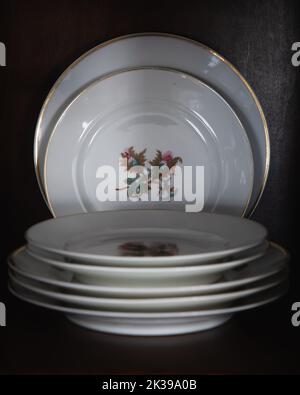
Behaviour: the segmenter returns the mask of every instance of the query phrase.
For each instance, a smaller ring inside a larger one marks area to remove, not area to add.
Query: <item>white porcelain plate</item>
[[[68,271],[74,274],[77,280],[84,283],[100,285],[109,284],[118,286],[127,284],[129,286],[135,285],[137,281],[142,286],[168,286],[193,281],[198,284],[206,284],[217,281],[227,270],[241,266],[263,256],[264,250],[259,249],[257,252],[249,256],[245,255],[238,259],[215,263],[186,265],[153,267],[141,265],[137,266],[123,266],[96,264],[89,264],[83,261],[79,263],[73,263],[69,261],[56,260],[48,256],[37,254],[36,250],[26,249],[23,253],[40,262],[48,264],[60,269]]]
[[[26,289],[59,301],[81,306],[92,309],[99,309],[105,311],[145,312],[162,312],[181,311],[197,309],[215,308],[227,306],[232,302],[260,292],[264,291],[277,285],[287,278],[285,273],[279,275],[274,278],[263,280],[257,285],[252,286],[248,286],[244,289],[225,293],[219,293],[215,294],[164,298],[118,298],[96,297],[87,296],[65,293],[61,292],[55,287],[43,284],[42,287],[34,280],[30,280],[18,275],[10,273],[10,279],[16,284],[20,285]]]
[[[75,307],[65,303],[59,302],[31,291],[25,289],[12,281],[9,287],[11,292],[17,297],[24,301],[34,304],[38,306],[51,309],[66,314],[71,321],[83,327],[103,332],[118,334],[144,336],[175,335],[179,334],[196,332],[213,328],[220,325],[225,322],[235,313],[252,309],[272,302],[277,299],[285,293],[287,289],[287,285],[283,284],[266,291],[238,301],[231,306],[217,309],[210,309],[197,311],[149,313],[145,313],[133,312],[134,313],[92,310]]]
[[[45,158],[45,188],[47,199],[54,215],[61,216],[85,212],[130,208],[157,208],[164,202],[164,208],[183,207],[187,210],[213,212],[242,216],[247,209],[253,186],[253,160],[250,144],[243,126],[233,111],[221,96],[205,84],[186,74],[168,69],[149,69],[145,68],[119,72],[94,83],[79,94],[63,112],[56,125],[49,141]],[[154,167],[161,171],[164,167],[170,169],[175,167],[181,172],[180,176],[165,174],[160,185],[150,177],[155,177]],[[126,172],[138,166],[145,168],[143,178]],[[142,186],[132,182],[139,179]],[[171,189],[168,195],[168,182]]]
[[[49,138],[56,122],[64,109],[79,92],[93,81],[113,72],[123,69],[148,66],[173,68],[192,75],[199,78],[220,93],[235,111],[245,128],[249,139],[254,156],[254,188],[246,214],[253,211],[263,191],[266,181],[269,167],[270,147],[267,126],[262,109],[253,91],[243,77],[229,62],[212,50],[197,42],[181,37],[164,34],[146,33],[121,37],[102,44],[94,48],[75,61],[60,77],[46,98],[37,123],[35,138],[34,157],[37,175],[42,190],[44,193],[44,161]]]
[[[273,276],[285,269],[288,258],[288,254],[280,247],[272,243],[272,245],[264,257],[251,262],[239,268],[225,272],[220,281],[212,284],[204,284],[200,285],[196,282],[194,276],[184,283],[183,279],[175,284],[163,287],[159,286],[155,287],[151,286],[147,286],[141,287],[139,283],[128,284],[124,281],[118,286],[114,286],[109,284],[95,285],[83,284],[77,281],[75,275],[68,270],[64,270],[48,264],[26,254],[24,248],[15,252],[9,259],[9,270],[16,275],[20,275],[26,278],[37,281],[42,284],[57,286],[62,290],[85,295],[96,296],[125,298],[138,297],[157,297],[180,296],[197,295],[229,291]]]
[[[26,233],[26,238],[30,244],[43,250],[86,262],[122,265],[143,264],[154,265],[162,265],[173,262],[196,263],[214,260],[230,256],[231,254],[243,251],[259,245],[266,239],[267,231],[263,226],[253,221],[231,216],[205,213],[189,213],[172,210],[118,210],[93,213],[87,213],[48,220],[32,226]]]

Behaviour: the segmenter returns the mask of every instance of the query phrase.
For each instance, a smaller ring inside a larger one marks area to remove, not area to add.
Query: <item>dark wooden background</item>
[[[291,65],[292,43],[300,40],[300,8],[297,1],[280,0],[198,1],[189,0],[131,1],[102,0],[76,1],[67,0],[35,1],[2,1],[0,5],[0,40],[7,45],[7,67],[0,68],[0,89],[1,227],[0,300],[7,304],[7,328],[0,328],[0,373],[247,373],[300,373],[299,354],[300,328],[293,328],[290,323],[292,302],[300,300],[300,264],[297,253],[299,234],[297,187],[299,182],[297,157],[300,122],[300,94],[299,87],[300,69]],[[50,217],[36,182],[32,156],[35,125],[42,103],[51,86],[67,66],[83,53],[99,43],[120,35],[146,31],[167,32],[186,36],[199,41],[215,49],[231,61],[250,82],[262,104],[269,124],[272,154],[270,174],[266,190],[254,217],[268,227],[272,239],[288,248],[292,255],[292,282],[289,295],[282,301],[260,310],[241,314],[219,329],[193,335],[154,339],[141,339],[104,335],[83,330],[71,325],[60,315],[22,303],[8,294],[6,260],[7,254],[24,242],[23,233],[32,224]]]

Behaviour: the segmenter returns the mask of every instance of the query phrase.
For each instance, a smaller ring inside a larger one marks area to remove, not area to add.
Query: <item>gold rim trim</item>
[[[260,191],[252,207],[247,215],[249,218],[253,214],[262,196],[266,185],[269,172],[270,162],[270,154],[271,154],[269,134],[267,123],[262,107],[254,91],[250,85],[240,72],[226,59],[218,53],[206,45],[189,38],[175,34],[155,32],[146,32],[142,33],[137,33],[120,36],[104,42],[94,47],[83,54],[78,58],[66,69],[64,71],[56,81],[50,90],[42,106],[38,119],[35,131],[34,144],[34,166],[39,186],[45,201],[49,208],[49,203],[46,199],[41,174],[39,162],[39,147],[38,142],[40,134],[40,127],[43,120],[46,109],[55,92],[62,81],[65,77],[75,66],[92,53],[102,48],[119,41],[130,38],[151,36],[166,37],[174,38],[194,44],[206,50],[226,64],[241,80],[251,95],[259,111],[264,130],[266,147],[265,151],[266,155],[265,160],[265,167],[262,185],[260,187]],[[250,204],[251,197],[249,201]]]
[[[269,241],[269,244],[273,247],[277,248],[279,250],[284,254],[285,258],[289,258],[290,256],[289,252],[282,246],[277,243],[273,241]]]
[[[22,246],[17,248],[11,253],[9,255],[7,258],[7,260],[9,260],[13,258],[19,253],[26,249],[26,245],[25,244],[23,245]]]
[[[79,99],[87,92],[100,83],[107,80],[119,75],[135,71],[144,70],[159,70],[173,73],[183,75],[196,83],[206,87],[210,91],[217,95],[220,99],[230,110],[233,114],[244,133],[245,138],[248,143],[250,150],[250,156],[253,164],[253,158],[251,146],[247,133],[239,118],[235,112],[230,106],[228,102],[213,88],[201,80],[194,76],[184,72],[166,67],[145,66],[143,67],[138,67],[119,70],[106,75],[94,81],[87,86],[77,95],[73,99],[66,107],[61,114],[52,130],[50,137],[49,137],[45,153],[43,178],[44,180],[44,190],[45,196],[47,200],[48,206],[54,218],[56,217],[55,211],[54,211],[49,194],[47,179],[47,165],[48,159],[49,149],[51,142],[55,135],[57,131],[57,127],[60,123],[62,118],[74,103]],[[251,184],[246,202],[242,212],[239,216],[244,217],[248,209],[252,194],[253,190],[254,176],[254,165],[253,170],[251,176]]]

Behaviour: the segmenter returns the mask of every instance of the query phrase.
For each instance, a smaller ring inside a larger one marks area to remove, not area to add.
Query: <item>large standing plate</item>
[[[182,192],[176,187],[168,202],[163,202],[167,209],[184,205],[187,210],[225,213],[240,216],[246,211],[253,185],[253,161],[251,149],[246,133],[241,123],[231,108],[218,93],[200,81],[186,74],[168,69],[155,69],[143,68],[119,72],[94,83],[78,95],[61,115],[55,127],[48,144],[45,161],[45,184],[46,196],[53,213],[58,216],[109,209],[138,208],[153,208],[161,206],[164,195],[155,197],[160,201],[154,202],[150,193],[144,193],[137,202],[129,200],[129,194],[122,202],[119,182],[120,176],[119,166],[127,157],[128,165],[121,164],[126,170],[128,166],[145,166],[148,170],[155,166],[180,166],[182,173]],[[108,166],[115,171],[117,184],[111,185],[114,178],[108,179]],[[198,195],[198,209],[192,195],[188,196],[188,192],[194,190]],[[196,167],[202,167],[204,172],[204,180],[202,185],[200,172],[196,172]],[[109,192],[103,193],[106,188],[106,183],[110,183]],[[204,207],[202,203],[202,193],[204,193]],[[151,194],[154,183],[150,182]]]
[[[236,112],[246,129],[254,155],[254,186],[246,216],[252,213],[256,206],[263,191],[268,174],[270,155],[270,148],[267,124],[261,107],[252,89],[238,71],[226,60],[214,51],[199,43],[182,37],[165,34],[145,33],[117,38],[99,45],[80,57],[62,74],[49,93],[42,108],[36,128],[34,154],[34,158],[37,175],[42,192],[44,192],[44,182],[43,178],[46,147],[53,128],[63,109],[80,90],[87,86],[90,82],[114,71],[126,68],[145,66],[155,66],[176,68],[200,78],[218,91],[229,103]]]

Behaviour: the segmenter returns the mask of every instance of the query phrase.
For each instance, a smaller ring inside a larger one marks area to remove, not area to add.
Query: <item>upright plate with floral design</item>
[[[36,129],[34,147],[34,159],[37,176],[42,193],[44,194],[44,166],[45,154],[49,138],[56,122],[62,111],[79,92],[93,81],[116,71],[128,68],[149,66],[160,67],[167,67],[183,71],[199,78],[212,87],[224,97],[235,111],[245,127],[251,146],[254,158],[254,181],[253,190],[248,208],[245,214],[250,215],[257,205],[265,186],[269,169],[270,153],[270,145],[267,125],[262,108],[253,90],[238,70],[227,60],[215,51],[200,43],[187,38],[164,33],[139,33],[115,38],[111,40],[100,44],[85,53],[67,68],[55,83],[46,98],[40,113]]]
[[[240,216],[247,210],[253,184],[253,161],[251,149],[245,130],[235,113],[224,99],[210,87],[191,76],[174,70],[141,68],[116,73],[94,83],[79,94],[63,112],[55,127],[47,148],[44,175],[47,199],[54,215],[61,216],[83,212],[130,208],[180,208],[191,211],[217,212]]]

